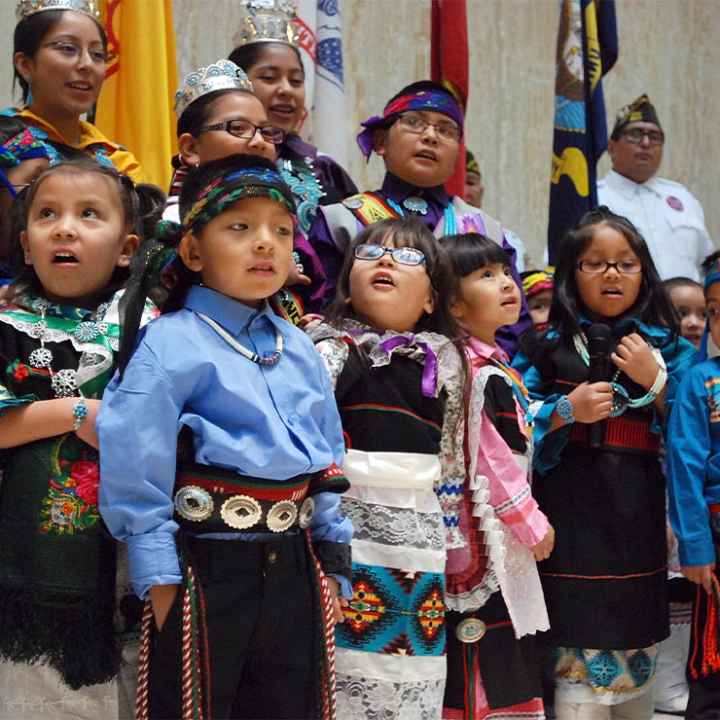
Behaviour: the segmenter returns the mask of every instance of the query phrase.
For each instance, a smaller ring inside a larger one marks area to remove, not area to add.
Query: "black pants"
[[[210,682],[213,719],[270,720],[306,720],[317,717],[316,687],[319,670],[318,656],[321,633],[309,558],[304,534],[267,543],[195,539],[189,543],[190,559],[200,579],[206,603],[210,665]],[[181,602],[179,593],[162,630],[154,634],[150,666],[150,714],[153,719],[181,717],[180,658],[181,634]]]

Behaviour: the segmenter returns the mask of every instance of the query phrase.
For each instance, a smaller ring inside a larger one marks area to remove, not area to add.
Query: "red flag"
[[[458,99],[464,110],[467,105],[469,85],[469,60],[466,0],[432,0],[431,33],[431,74],[432,80],[443,84]],[[464,192],[465,176],[465,144],[461,141],[455,173],[445,184],[449,194],[462,196]]]

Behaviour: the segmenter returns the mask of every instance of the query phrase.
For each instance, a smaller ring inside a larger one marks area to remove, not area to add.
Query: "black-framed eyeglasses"
[[[67,40],[59,40],[46,43],[42,46],[53,49],[69,59],[76,60],[81,57],[85,48],[74,42]],[[108,58],[107,53],[102,47],[89,47],[85,49],[94,63],[106,63]]]
[[[664,143],[665,137],[663,132],[658,130],[647,130],[640,128],[632,128],[621,132],[621,134],[626,140],[632,144],[641,144],[643,140],[646,136],[650,145],[660,145]]]
[[[589,275],[598,275],[605,274],[610,268],[614,268],[619,274],[626,275],[632,275],[639,274],[642,270],[642,263],[635,258],[616,262],[589,260],[582,260],[577,263],[577,269],[582,272]]]
[[[373,244],[364,244],[366,243],[355,246],[354,253],[355,258],[363,260],[378,260],[383,257],[388,252],[394,261],[400,264],[415,266],[425,263],[425,254],[421,251],[412,247],[404,247],[396,248]]]
[[[251,140],[258,131],[265,141],[277,145],[281,144],[284,140],[285,134],[282,129],[269,125],[259,126],[245,119],[232,119],[219,123],[201,127],[197,134],[210,131],[224,131],[240,139],[244,139]]]
[[[398,118],[397,123],[405,130],[414,134],[423,134],[428,127],[432,127],[439,138],[445,141],[449,142],[453,141],[458,142],[462,134],[458,125],[450,121],[437,123],[431,123],[421,116],[414,113],[405,113]]]

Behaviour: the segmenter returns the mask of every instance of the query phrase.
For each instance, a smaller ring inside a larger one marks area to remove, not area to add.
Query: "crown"
[[[240,89],[254,94],[254,89],[245,72],[230,60],[222,59],[206,67],[202,67],[188,74],[184,79],[181,88],[175,93],[175,113],[179,119],[187,107],[202,96],[218,90],[229,89]]]
[[[236,47],[257,42],[281,42],[295,47],[299,46],[299,37],[297,25],[295,24],[296,8],[292,0],[243,0],[244,11],[240,29],[233,39]]]
[[[47,10],[71,10],[84,13],[99,21],[100,17],[97,0],[19,0],[16,9],[16,15],[18,22],[36,13]]]

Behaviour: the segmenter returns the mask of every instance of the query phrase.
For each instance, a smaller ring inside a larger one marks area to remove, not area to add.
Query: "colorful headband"
[[[635,122],[645,122],[652,123],[660,127],[660,123],[654,106],[651,104],[647,95],[643,94],[629,105],[625,106],[618,111],[612,133],[614,135],[624,127],[629,124]]]
[[[720,281],[720,257],[719,257],[713,261],[712,264],[707,267],[704,282],[704,292],[707,293],[708,289],[714,284]]]
[[[17,167],[22,161],[38,158],[48,158],[50,165],[56,164],[62,160],[57,150],[47,142],[48,135],[43,131],[34,127],[26,127],[6,140],[0,147],[0,181],[10,193],[12,197],[16,197],[16,191],[3,169]]]
[[[544,270],[532,272],[525,276],[522,280],[523,291],[527,297],[531,297],[545,290],[552,290],[554,287],[554,273],[549,271],[549,267]]]
[[[364,129],[357,136],[356,140],[364,156],[368,160],[374,148],[374,137],[375,131],[388,126],[390,120],[394,120],[398,115],[410,111],[431,111],[445,114],[457,123],[462,132],[464,125],[464,115],[461,107],[455,98],[447,92],[433,89],[424,89],[416,92],[400,96],[392,100],[386,105],[382,117],[372,116],[360,124]]]
[[[238,170],[233,169],[224,176],[216,178],[203,189],[192,206],[182,218],[183,233],[192,230],[198,231],[215,217],[239,200],[251,197],[267,197],[281,204],[294,216],[296,211],[292,194],[279,172],[266,168],[249,168]]]

